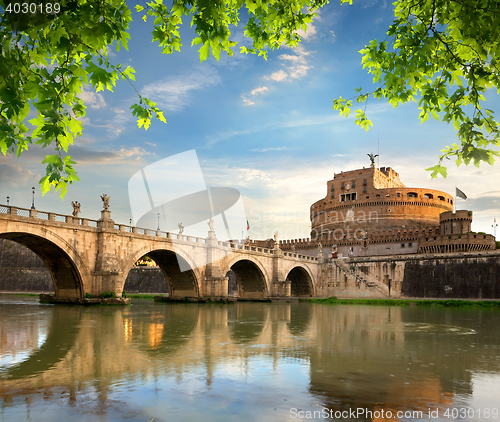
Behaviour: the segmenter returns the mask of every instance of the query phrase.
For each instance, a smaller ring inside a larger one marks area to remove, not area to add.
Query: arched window
[[[414,192],[408,192],[407,195],[408,198],[417,198],[418,196],[418,194]]]
[[[425,193],[427,194],[424,194],[424,198],[429,199],[433,199],[433,195],[429,193]]]

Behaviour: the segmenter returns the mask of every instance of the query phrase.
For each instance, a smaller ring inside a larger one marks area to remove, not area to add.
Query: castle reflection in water
[[[107,402],[126,386],[135,390],[138,395],[146,394],[140,389],[150,390],[152,380],[170,379],[176,386],[195,378],[197,390],[192,392],[195,401],[205,402],[217,383],[231,381],[231,388],[236,391],[248,390],[250,402],[253,390],[269,388],[269,397],[279,394],[271,384],[275,382],[288,392],[294,382],[299,390],[308,392],[305,406],[319,406],[334,410],[363,407],[373,411],[426,410],[431,407],[444,408],[474,394],[474,374],[498,374],[500,369],[499,349],[500,345],[500,313],[481,310],[424,309],[420,308],[316,305],[307,303],[240,303],[228,305],[158,304],[142,300],[126,308],[100,307],[43,306],[4,300],[0,309],[0,397],[3,411],[16,406],[29,407],[33,400],[57,396],[57,407],[72,406],[91,395],[105,410]],[[281,403],[283,411],[295,404]],[[163,400],[168,402],[170,393],[166,392]],[[157,415],[155,420],[161,420],[167,415]],[[260,404],[263,413],[267,404]]]

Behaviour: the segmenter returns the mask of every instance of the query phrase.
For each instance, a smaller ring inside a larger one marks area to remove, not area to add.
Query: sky
[[[386,103],[369,100],[366,111],[374,126],[367,132],[355,125],[353,117],[344,118],[332,109],[334,97],[351,98],[358,87],[373,89],[372,76],[362,69],[360,50],[373,39],[382,40],[393,18],[393,5],[385,0],[358,0],[352,5],[340,5],[338,1],[332,0],[309,26],[298,48],[283,48],[269,52],[268,59],[239,53],[239,46],[251,44],[244,37],[242,27],[233,28],[233,39],[238,42],[233,58],[222,54],[219,63],[212,57],[200,64],[197,47],[190,47],[193,34],[186,16],[181,34],[184,44],[179,54],[163,55],[157,44],[151,42],[152,22],[142,22],[141,15],[133,11],[128,50],[109,51],[111,62],[133,66],[136,71],[136,82],[118,82],[113,92],[95,92],[88,86],[81,95],[87,107],[83,134],[70,149],[81,181],[70,186],[64,201],[54,191],[42,197],[38,183],[44,173],[43,156],[54,152],[32,147],[18,159],[14,156],[0,156],[0,204],[5,204],[8,195],[12,206],[31,208],[31,186],[36,187],[35,204],[37,209],[71,215],[71,200],[81,202],[81,217],[99,219],[102,207],[101,194],[109,194],[111,217],[118,223],[128,224],[132,216],[128,188],[130,178],[147,166],[170,156],[195,149],[207,185],[213,187],[233,187],[241,193],[250,229],[246,234],[253,239],[268,239],[278,230],[280,239],[307,238],[310,232],[309,209],[312,203],[326,196],[326,182],[336,173],[371,165],[367,153],[380,153],[379,166],[395,168],[405,186],[442,190],[454,195],[456,185],[469,197],[466,201],[458,200],[457,207],[474,211],[473,230],[493,234],[493,219],[500,221],[500,165],[457,166],[450,160],[448,178],[432,179],[424,169],[437,164],[440,149],[458,141],[453,128],[443,123],[430,120],[420,125],[416,103],[401,105],[396,109]],[[147,131],[138,127],[129,107],[137,100],[136,90],[153,101],[166,113],[167,125],[155,119]],[[495,91],[487,94],[489,108],[500,112],[500,101]]]

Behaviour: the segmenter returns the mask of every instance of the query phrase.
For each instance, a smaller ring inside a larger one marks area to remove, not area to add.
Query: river
[[[137,299],[128,307],[102,306],[89,307],[39,304],[35,297],[0,295],[0,421],[230,421],[336,420],[341,421],[401,421],[434,420],[500,421],[500,311],[491,309],[465,309],[340,305],[300,303],[169,304]]]

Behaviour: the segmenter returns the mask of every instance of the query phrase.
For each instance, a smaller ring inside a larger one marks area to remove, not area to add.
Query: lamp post
[[[33,185],[32,190],[32,204],[31,209],[35,210],[33,209],[35,209],[35,205],[34,201],[35,197],[35,188]]]
[[[10,196],[8,196],[6,197],[7,201],[7,206],[11,205],[10,204]]]
[[[494,218],[494,224],[492,226],[494,230],[494,235],[496,241],[496,227],[498,227],[498,224],[496,222],[496,218]]]
[[[132,218],[130,218],[129,223],[130,226],[132,226]]]
[[[157,213],[158,221],[158,227],[157,229],[159,232],[160,228],[160,213]]]

